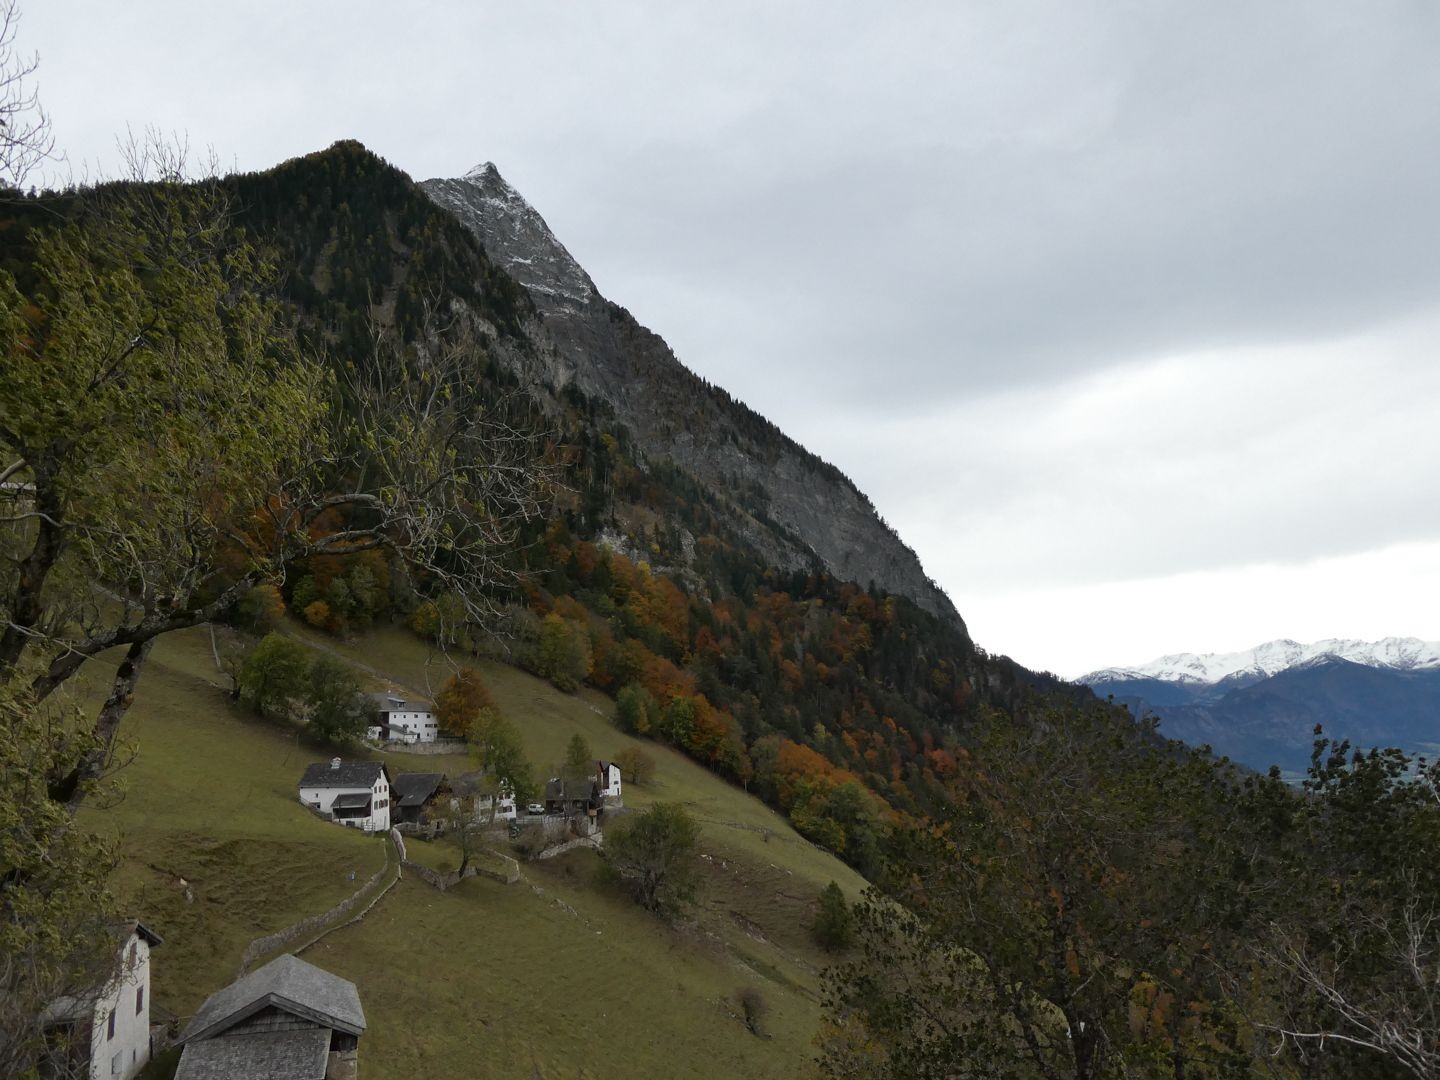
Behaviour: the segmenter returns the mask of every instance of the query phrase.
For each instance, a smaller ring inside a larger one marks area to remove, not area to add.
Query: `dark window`
[[[115,1035],[116,1025],[115,1012],[112,1010],[108,1018],[107,1040],[113,1039]]]
[[[141,1014],[144,1008],[144,1000],[145,988],[141,986],[136,989],[136,1003],[135,1010],[137,1015]]]

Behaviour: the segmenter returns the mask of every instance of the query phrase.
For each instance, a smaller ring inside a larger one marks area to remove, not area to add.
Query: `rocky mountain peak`
[[[555,236],[541,215],[507,182],[493,163],[487,161],[469,170],[462,178],[426,180],[421,186],[431,198],[450,211],[483,240],[490,255],[532,295],[542,312],[574,311],[591,303],[597,295],[593,282]]]
[[[556,388],[571,384],[609,404],[648,456],[669,458],[728,505],[735,528],[771,564],[784,571],[823,567],[836,577],[900,594],[963,630],[963,623],[947,595],[927,576],[914,552],[882,522],[869,500],[841,472],[783,434],[769,421],[686,368],[662,339],[602,295],[538,213],[488,161],[458,178],[424,180],[420,188],[477,236],[491,258],[528,291],[539,314],[535,357],[511,357],[515,363],[539,366],[540,379]]]

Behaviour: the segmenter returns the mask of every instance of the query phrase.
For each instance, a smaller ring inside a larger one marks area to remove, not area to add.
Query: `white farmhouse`
[[[372,695],[374,713],[367,733],[372,740],[411,743],[435,742],[438,737],[438,722],[429,703],[409,701],[391,692]]]
[[[622,775],[620,767],[612,761],[601,760],[596,762],[596,776],[601,796],[608,800],[620,800],[622,791]]]
[[[120,945],[114,977],[94,998],[61,1000],[47,1009],[46,1026],[61,1036],[53,1040],[55,1052],[68,1060],[51,1062],[59,1075],[89,1076],[90,1080],[129,1080],[137,1075],[150,1060],[150,949],[163,943],[160,937],[141,923],[132,919],[118,926]]]
[[[299,801],[311,809],[330,817],[333,821],[368,832],[386,832],[391,827],[391,805],[392,797],[390,779],[384,765],[378,762],[344,762],[338,757],[327,763],[314,763],[308,766],[299,784]]]

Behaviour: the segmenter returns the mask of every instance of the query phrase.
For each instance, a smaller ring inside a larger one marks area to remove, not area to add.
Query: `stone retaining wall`
[[[243,951],[240,967],[236,978],[242,977],[257,959],[273,952],[277,952],[308,934],[318,931],[333,920],[339,920],[356,908],[368,892],[375,887],[392,868],[388,847],[386,863],[352,895],[327,911],[309,916],[279,931],[253,940]]]
[[[441,739],[431,742],[406,743],[402,742],[386,742],[380,745],[386,753],[399,753],[422,756],[454,754],[465,754],[469,748],[465,739]]]
[[[520,879],[519,864],[514,859],[491,850],[490,854],[508,864],[507,872],[497,871],[473,864],[467,867],[463,874],[457,870],[442,873],[424,865],[405,860],[401,864],[403,869],[411,872],[431,886],[443,892],[456,885],[466,878],[474,876],[482,876],[506,885],[513,884]]]

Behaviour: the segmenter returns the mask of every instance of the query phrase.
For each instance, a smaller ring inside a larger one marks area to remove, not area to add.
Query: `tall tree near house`
[[[319,655],[310,664],[305,692],[305,700],[310,730],[323,739],[339,742],[355,740],[364,735],[367,724],[367,702],[352,668],[342,661],[331,656]]]
[[[438,725],[442,733],[454,737],[463,737],[484,709],[494,709],[494,702],[480,673],[471,668],[465,667],[455,672],[442,687],[434,702]]]
[[[112,935],[114,904],[108,880],[116,862],[110,840],[76,827],[66,807],[47,798],[51,773],[65,767],[93,736],[59,696],[39,707],[12,687],[0,687],[0,814],[0,1076],[23,1077],[44,1055],[48,1044],[43,1022],[47,1009],[63,998],[85,999],[108,980],[114,972],[116,941]]]
[[[596,763],[590,745],[583,735],[577,732],[568,741],[564,760],[561,766],[561,776],[568,782],[578,782],[595,775]]]
[[[523,805],[533,799],[537,790],[532,768],[523,751],[523,744],[514,726],[493,708],[482,710],[472,724],[468,734],[472,758],[485,773],[494,786],[493,794],[498,794],[502,789],[510,791],[518,804]]]
[[[624,749],[616,756],[615,762],[620,768],[625,782],[644,785],[653,780],[656,766],[654,757],[639,747],[631,746]]]
[[[302,702],[309,687],[311,664],[308,652],[305,648],[284,635],[272,632],[260,641],[242,663],[237,681],[238,699],[260,713],[277,717],[289,717],[293,709]]]

